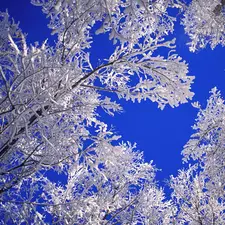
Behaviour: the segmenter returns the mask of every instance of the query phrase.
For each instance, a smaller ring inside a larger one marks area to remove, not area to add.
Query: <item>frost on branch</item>
[[[163,109],[167,104],[173,107],[183,103],[186,103],[188,99],[192,99],[194,94],[190,91],[190,87],[193,81],[194,77],[190,76],[187,76],[188,70],[187,64],[177,54],[173,53],[174,45],[174,40],[170,41],[164,41],[164,39],[157,38],[153,39],[147,39],[142,42],[140,42],[132,47],[128,45],[122,45],[119,49],[118,47],[110,58],[110,62],[113,62],[112,65],[108,66],[102,70],[102,75],[98,77],[102,83],[109,89],[116,92],[119,98],[125,98],[126,100],[139,101],[149,99],[154,102],[157,102],[159,108]],[[170,51],[167,58],[160,56],[155,56],[155,51],[163,48],[168,48]]]
[[[53,31],[53,33],[57,33],[63,44],[69,45],[70,48],[75,48],[80,45],[80,46],[85,47],[89,46],[89,30],[97,21],[101,21],[102,23],[101,27],[96,32],[97,34],[109,31],[110,33],[110,39],[117,39],[123,42],[129,41],[130,42],[136,42],[141,36],[148,36],[154,33],[158,32],[162,34],[167,34],[173,30],[173,22],[175,21],[175,17],[169,15],[167,11],[168,7],[177,7],[172,0],[167,1],[161,0],[148,1],[136,0],[117,0],[113,1],[109,0],[84,0],[80,1],[68,0],[55,0],[51,1],[39,0],[32,0],[33,5],[42,6],[42,10],[50,17],[50,22],[49,26]]]
[[[158,103],[159,107],[163,109],[166,103],[173,107],[185,102],[192,98],[193,94],[189,89],[194,77],[187,76],[188,70],[187,65],[183,62],[179,56],[174,53],[167,57],[156,56],[155,51],[164,47],[169,49],[175,49],[174,40],[166,41],[161,37],[173,30],[173,22],[176,18],[169,15],[167,11],[168,7],[179,7],[172,1],[152,1],[148,3],[143,1],[87,1],[46,1],[34,0],[32,4],[42,6],[44,12],[48,14],[51,18],[50,27],[57,31],[59,39],[58,45],[61,52],[62,61],[69,59],[72,55],[83,49],[88,47],[90,43],[90,29],[96,21],[102,21],[102,26],[96,33],[109,32],[110,39],[119,40],[119,44],[110,58],[106,63],[96,68],[91,78],[96,78],[102,82],[103,87],[95,87],[93,80],[86,79],[82,84],[86,87],[113,92],[119,96],[133,101],[137,100],[148,99]],[[65,38],[68,34],[70,38]],[[82,25],[82,29],[78,28]]]
[[[92,125],[106,127],[103,123],[97,119],[96,108],[101,107],[107,112],[112,114],[116,111],[121,111],[121,106],[107,98],[102,97],[102,91],[114,92],[121,98],[136,100],[149,99],[158,103],[161,109],[167,104],[173,107],[185,102],[193,96],[190,88],[193,78],[186,76],[188,71],[187,66],[173,51],[167,58],[156,56],[155,51],[160,48],[166,48],[170,50],[174,48],[174,41],[165,41],[159,33],[153,38],[144,34],[143,40],[139,39],[139,43],[127,42],[118,46],[110,58],[105,63],[93,69],[89,59],[90,53],[82,50],[82,46],[76,47],[76,52],[65,47],[71,43],[60,40],[55,47],[48,46],[46,42],[40,45],[27,46],[26,38],[19,29],[15,30],[15,25],[10,26],[7,13],[2,17],[1,24],[3,31],[1,62],[0,74],[2,83],[1,90],[1,126],[0,157],[25,164],[29,158],[29,165],[49,166],[54,165],[71,155],[82,143],[82,137],[89,134],[88,128]],[[14,154],[17,150],[22,154],[18,159]],[[96,86],[96,81],[100,81],[102,86]]]
[[[186,32],[189,36],[191,38],[191,42],[189,43],[190,47],[190,51],[195,51],[200,48],[205,48],[208,43],[213,50],[218,44],[224,46],[225,44],[225,8],[224,10],[225,4],[225,0],[193,0],[187,8],[184,14],[183,23]]]
[[[88,54],[81,52],[74,55],[66,65],[62,65],[62,59],[58,49],[49,46],[45,43],[39,45],[27,46],[25,38],[21,31],[18,28],[14,29],[14,25],[10,26],[7,13],[3,15],[0,25],[3,29],[1,42],[0,69],[0,80],[1,84],[0,95],[0,147],[1,169],[2,181],[0,189],[3,192],[15,185],[24,177],[28,176],[44,166],[49,167],[56,165],[60,168],[59,163],[74,154],[81,145],[83,140],[83,136],[88,137],[89,133],[88,129],[92,125],[105,127],[107,126],[98,120],[96,110],[101,105],[109,113],[122,110],[119,105],[106,98],[102,98],[96,90],[79,86],[83,77],[87,74],[91,76]]]
[[[134,101],[149,99],[157,103],[161,109],[168,104],[173,107],[185,102],[193,96],[190,87],[193,77],[187,76],[188,71],[186,63],[174,52],[174,40],[168,42],[162,37],[173,29],[173,18],[168,15],[167,8],[174,5],[169,1],[131,1],[33,1],[33,3],[43,6],[43,11],[50,16],[50,27],[59,35],[55,46],[49,46],[47,42],[27,46],[26,37],[14,22],[10,21],[7,13],[1,15],[0,26],[1,30],[0,37],[0,138],[0,187],[1,213],[7,216],[1,220],[5,222],[43,224],[49,213],[55,222],[70,224],[108,224],[121,223],[134,224],[139,223],[144,224],[151,220],[160,224],[168,224],[175,211],[171,202],[166,202],[162,191],[157,188],[154,182],[154,170],[151,164],[143,163],[141,154],[133,150],[132,146],[128,144],[119,145],[115,136],[109,138],[109,132],[106,124],[99,120],[98,111],[99,107],[112,115],[123,108],[111,98],[103,96],[105,92],[113,93],[119,97]],[[113,40],[119,41],[111,57],[96,67],[92,66],[90,59],[91,36],[90,29],[97,21],[102,21],[103,31],[108,32]],[[60,185],[51,180],[48,172],[63,174],[66,181]],[[157,52],[159,48],[168,49],[168,57],[159,56]]]
[[[225,144],[225,125],[225,109],[224,100],[221,98],[220,93],[215,87],[211,91],[211,95],[208,100],[207,105],[205,109],[199,108],[199,111],[196,123],[193,127],[195,131],[191,138],[185,146],[182,153],[184,157],[184,161],[186,162],[191,159],[197,164],[200,171],[201,171],[200,176],[202,176],[204,180],[204,187],[211,192],[214,196],[215,200],[224,205],[224,196],[225,180],[225,150],[224,152]]]
[[[211,95],[208,101],[205,109],[199,109],[198,118],[197,116],[196,124],[192,127],[195,131],[191,138],[185,146],[182,153],[184,156],[184,161],[187,161],[189,159],[198,160],[201,164],[204,169],[205,173],[212,177],[218,177],[222,180],[220,182],[224,183],[225,177],[224,171],[225,167],[224,163],[225,157],[224,146],[225,148],[225,109],[224,100],[221,98],[220,93],[215,87],[211,91]]]
[[[185,146],[182,153],[184,162],[194,164],[187,169],[179,171],[178,177],[171,177],[171,187],[173,190],[172,198],[174,202],[178,207],[177,219],[180,224],[224,224],[225,218],[224,209],[225,211],[225,198],[224,194],[225,182],[225,155],[224,151],[225,143],[225,125],[224,127],[225,109],[224,100],[221,98],[220,93],[215,87],[211,91],[211,95],[208,100],[206,108],[203,110],[199,104],[195,104],[199,111],[196,123],[193,127],[195,132]]]
[[[99,133],[92,142],[75,154],[71,162],[67,166],[64,176],[66,177],[66,182],[61,184],[55,181],[51,181],[44,171],[38,172],[30,177],[23,180],[18,191],[9,191],[1,200],[0,211],[7,215],[6,223],[12,221],[17,224],[27,221],[37,224],[41,224],[45,223],[46,215],[53,222],[60,224],[83,224],[87,225],[98,224],[116,224],[114,222],[128,224],[145,224],[149,221],[153,221],[155,225],[169,224],[173,215],[173,207],[171,201],[165,201],[163,191],[157,188],[154,179],[155,170],[151,163],[144,163],[142,153],[137,151],[131,144],[112,145],[112,142],[118,138],[110,135],[110,132],[103,131]],[[42,194],[42,199],[37,198],[39,190]]]
[[[195,165],[185,170],[180,170],[177,177],[171,177],[170,185],[173,190],[172,197],[173,202],[177,205],[179,210],[176,215],[176,224],[189,224],[193,225],[204,224],[216,224],[220,225],[224,224],[225,219],[224,208],[225,210],[224,192],[222,188],[218,189],[219,183],[213,182],[203,173],[199,173]]]

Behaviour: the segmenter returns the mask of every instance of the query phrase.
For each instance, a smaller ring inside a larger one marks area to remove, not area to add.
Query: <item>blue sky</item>
[[[163,111],[157,108],[156,104],[149,101],[143,102],[141,104],[129,102],[122,100],[121,102],[125,112],[121,114],[116,114],[113,118],[103,114],[101,115],[102,119],[113,126],[118,134],[122,135],[123,139],[132,143],[136,142],[138,149],[144,151],[145,160],[148,161],[152,160],[162,171],[157,174],[157,179],[161,182],[169,178],[169,175],[176,174],[177,170],[182,167],[181,156],[181,150],[193,132],[191,127],[194,123],[197,114],[197,110],[191,106],[191,102],[182,105],[173,109],[167,106]],[[209,91],[216,86],[225,97],[225,62],[224,64],[225,48],[219,47],[212,51],[208,48],[195,53],[190,53],[186,44],[189,38],[184,34],[183,27],[176,23],[174,36],[177,38],[177,53],[188,62],[190,74],[196,77],[191,89],[195,94],[193,101],[199,101],[204,107],[209,96]],[[20,26],[25,33],[28,33],[28,40],[31,44],[36,41],[42,42],[47,38],[53,44],[54,37],[50,36],[50,31],[47,27],[48,21],[42,13],[40,7],[36,7],[31,5],[29,0],[18,1],[14,0],[1,0],[0,5],[0,10],[5,11],[7,7],[9,13],[16,21],[20,21]],[[103,60],[112,52],[113,48],[109,42],[107,35],[100,35],[94,38],[93,46],[91,49],[91,58],[94,64],[100,59]]]

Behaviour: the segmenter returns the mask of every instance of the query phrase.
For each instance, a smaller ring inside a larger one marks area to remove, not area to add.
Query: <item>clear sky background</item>
[[[121,135],[123,140],[137,143],[137,147],[144,152],[145,161],[153,160],[156,167],[163,170],[157,173],[157,178],[161,184],[166,179],[172,174],[176,174],[178,169],[182,168],[181,155],[182,149],[192,133],[191,127],[194,123],[197,114],[197,110],[191,106],[191,102],[198,101],[205,107],[206,101],[209,96],[209,91],[216,86],[225,97],[225,48],[219,47],[212,51],[208,48],[195,53],[190,53],[186,45],[188,38],[184,33],[183,27],[177,23],[175,27],[175,36],[177,40],[177,53],[189,63],[189,75],[194,75],[196,78],[192,86],[192,90],[195,94],[194,99],[188,103],[173,109],[168,106],[162,111],[158,109],[156,104],[149,101],[138,103],[127,102],[123,100],[121,102],[125,112],[121,114],[116,114],[113,118],[103,114],[101,115],[102,119],[109,124],[113,125],[117,133]],[[50,43],[54,44],[54,36],[50,36],[50,29],[47,28],[48,21],[45,16],[41,11],[41,8],[31,5],[29,0],[0,0],[0,10],[4,12],[7,8],[9,13],[16,21],[20,21],[20,26],[24,32],[28,34],[28,42],[33,44],[36,40],[41,43],[47,38],[49,38]],[[90,49],[91,53],[91,58],[93,65],[97,64],[99,59],[102,60],[108,57],[113,50],[113,47],[108,40],[108,35],[103,34],[94,38],[93,47]]]

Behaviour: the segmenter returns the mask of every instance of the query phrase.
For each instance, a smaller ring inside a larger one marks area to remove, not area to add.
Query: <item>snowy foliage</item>
[[[53,223],[62,224],[110,224],[119,223],[135,224],[140,223],[145,224],[145,221],[158,221],[153,224],[168,224],[172,215],[170,209],[172,202],[166,202],[162,190],[157,189],[154,179],[155,168],[150,164],[144,163],[142,158],[142,154],[134,149],[129,143],[114,146],[110,143],[118,139],[108,134],[96,136],[94,141],[84,149],[78,153],[73,155],[67,162],[63,162],[66,168],[61,175],[66,179],[66,183],[55,182],[48,178],[56,175],[49,173],[43,169],[21,182],[18,191],[7,192],[2,198],[1,210],[4,209],[5,221],[8,222],[12,221],[17,224],[27,221],[28,223],[43,224],[46,218]]]
[[[224,191],[220,184],[216,179],[212,180],[203,172],[199,173],[197,168],[194,166],[188,169],[184,170],[180,170],[177,177],[171,177],[171,181],[170,185],[173,190],[172,197],[173,202],[178,206],[178,212],[176,216],[176,224],[204,225],[205,224],[216,224],[220,225],[224,224],[225,218],[224,209],[225,211]]]
[[[215,87],[211,91],[211,95],[208,101],[206,109],[199,109],[197,121],[193,128],[196,132],[191,136],[191,138],[185,146],[182,153],[185,161],[192,159],[198,161],[204,172],[211,179],[221,179],[214,182],[221,183],[225,187],[224,181],[225,177],[224,169],[225,167],[224,163],[225,155],[224,149],[225,145],[225,109],[224,100],[221,98],[220,93]]]
[[[154,224],[162,225],[182,223],[193,221],[204,224],[215,220],[215,224],[223,224],[224,200],[217,191],[223,191],[224,167],[223,142],[223,102],[215,89],[206,109],[200,111],[196,129],[198,133],[193,136],[183,152],[185,159],[192,158],[199,161],[196,167],[200,168],[201,173],[193,169],[181,172],[177,178],[172,178],[171,182],[174,192],[171,200],[165,200],[163,189],[159,188],[155,180],[156,169],[152,163],[144,162],[142,153],[131,144],[122,142],[100,119],[98,113],[100,108],[110,115],[123,110],[118,99],[135,101],[150,100],[157,103],[159,108],[163,109],[167,105],[175,107],[192,99],[191,85],[194,77],[188,75],[188,64],[175,53],[175,40],[166,36],[173,32],[175,17],[169,13],[171,8],[181,8],[181,2],[170,0],[113,0],[31,0],[34,5],[41,6],[43,11],[50,19],[49,27],[53,34],[57,34],[57,40],[54,46],[49,46],[48,42],[27,46],[26,37],[18,26],[9,16],[7,12],[0,14],[0,182],[0,216],[0,224],[95,224]],[[102,24],[95,34],[106,33],[115,45],[114,51],[108,59],[102,60],[100,65],[94,67],[90,61],[92,37],[91,30],[97,21]],[[192,213],[197,200],[203,209]],[[199,221],[199,214],[204,214],[204,220]],[[214,160],[218,166],[211,170]],[[201,193],[202,199],[196,198],[197,193]],[[167,53],[159,56],[160,49]],[[105,91],[113,95],[104,96]],[[222,178],[220,188],[217,181]],[[191,202],[185,202],[186,196]]]
[[[199,111],[196,123],[193,128],[196,132],[191,137],[191,138],[185,146],[182,153],[184,157],[183,160],[186,162],[192,162],[192,166],[186,170],[181,170],[177,177],[171,179],[171,187],[173,190],[172,198],[179,207],[179,212],[177,218],[179,223],[182,224],[189,222],[188,224],[224,224],[225,218],[224,209],[225,211],[225,199],[224,195],[225,183],[225,155],[224,150],[225,144],[224,140],[225,128],[225,109],[224,100],[221,98],[220,93],[215,87],[211,91],[211,95],[207,104],[206,109],[202,109],[199,104],[195,104],[195,107],[199,108]]]
[[[103,93],[107,91],[127,100],[138,101],[149,99],[157,103],[162,110],[167,103],[173,107],[185,102],[193,96],[190,87],[193,77],[187,76],[188,70],[187,65],[174,51],[174,40],[164,40],[164,35],[172,31],[174,18],[168,15],[166,7],[173,6],[171,1],[164,5],[162,1],[154,1],[150,4],[140,1],[86,1],[33,1],[34,4],[43,6],[43,10],[50,18],[49,27],[59,36],[55,46],[49,46],[47,42],[27,46],[26,37],[6,12],[1,14],[1,65],[0,69],[1,79],[1,122],[0,151],[1,163],[0,182],[2,222],[19,224],[24,222],[42,224],[49,220],[64,224],[112,224],[118,222],[134,224],[141,223],[168,224],[172,217],[171,202],[165,202],[163,191],[158,188],[154,180],[155,170],[151,164],[143,163],[142,154],[135,151],[130,144],[116,144],[118,137],[114,136],[104,123],[98,119],[97,109],[101,108],[110,114],[122,110],[120,105],[108,97],[104,97]],[[95,33],[110,32],[110,39],[118,42],[112,56],[94,69],[90,61],[91,43],[90,29],[97,21],[102,21],[102,28]],[[60,185],[47,173],[59,173],[67,180]],[[155,50],[166,47],[169,53],[167,58],[155,54]]]
[[[184,15],[183,24],[186,32],[189,36],[191,40],[190,44],[190,51],[195,51],[201,48],[205,48],[208,43],[213,50],[219,44],[223,46],[225,45],[225,0],[193,0],[190,4],[186,9]]]

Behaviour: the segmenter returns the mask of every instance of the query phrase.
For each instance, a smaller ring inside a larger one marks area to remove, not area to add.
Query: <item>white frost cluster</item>
[[[184,224],[189,221],[193,224],[220,224],[224,217],[218,217],[224,210],[223,199],[219,193],[224,187],[224,159],[224,104],[215,88],[206,109],[200,111],[195,128],[196,132],[186,146],[183,152],[185,159],[201,160],[199,167],[203,172],[196,178],[196,169],[179,174],[177,178],[172,178],[171,184],[174,190],[173,200],[169,201],[165,199],[163,190],[158,187],[155,181],[156,170],[152,164],[144,162],[142,153],[129,143],[119,143],[118,138],[99,117],[99,108],[112,115],[123,110],[117,102],[120,98],[139,102],[147,99],[157,103],[162,110],[166,105],[175,107],[192,99],[191,85],[194,77],[188,75],[188,64],[175,53],[175,40],[169,40],[168,34],[173,31],[173,24],[176,18],[169,13],[172,7],[180,7],[180,1],[173,0],[31,0],[34,5],[41,6],[43,11],[50,19],[49,26],[57,37],[56,44],[50,47],[47,42],[27,46],[26,37],[15,22],[10,19],[7,12],[0,14],[0,216],[0,224],[46,224],[50,219],[52,224],[106,225],[111,224],[151,224],[155,225]],[[97,21],[101,25],[95,34],[108,33],[109,39],[116,43],[114,50],[110,57],[94,67],[90,59],[91,54],[92,30]],[[222,16],[207,17],[207,12],[213,11],[220,1],[207,1],[213,4],[206,4],[201,13],[197,1],[193,1],[186,13],[184,21],[188,33],[194,34],[191,23],[197,24],[192,9],[204,19],[210,19],[210,29],[205,21],[202,25],[206,26],[206,35],[214,33],[216,20],[222,21]],[[200,36],[193,36],[195,50]],[[221,40],[220,35],[216,42],[212,38],[212,47]],[[166,54],[159,56],[161,48]],[[206,44],[208,39],[204,39],[202,46]]]
[[[217,45],[225,46],[225,2],[222,0],[193,0],[187,8],[184,14],[183,23],[186,32],[189,36],[191,40],[189,44],[190,48],[190,51],[195,51],[201,48],[205,48],[208,43],[213,50]]]

